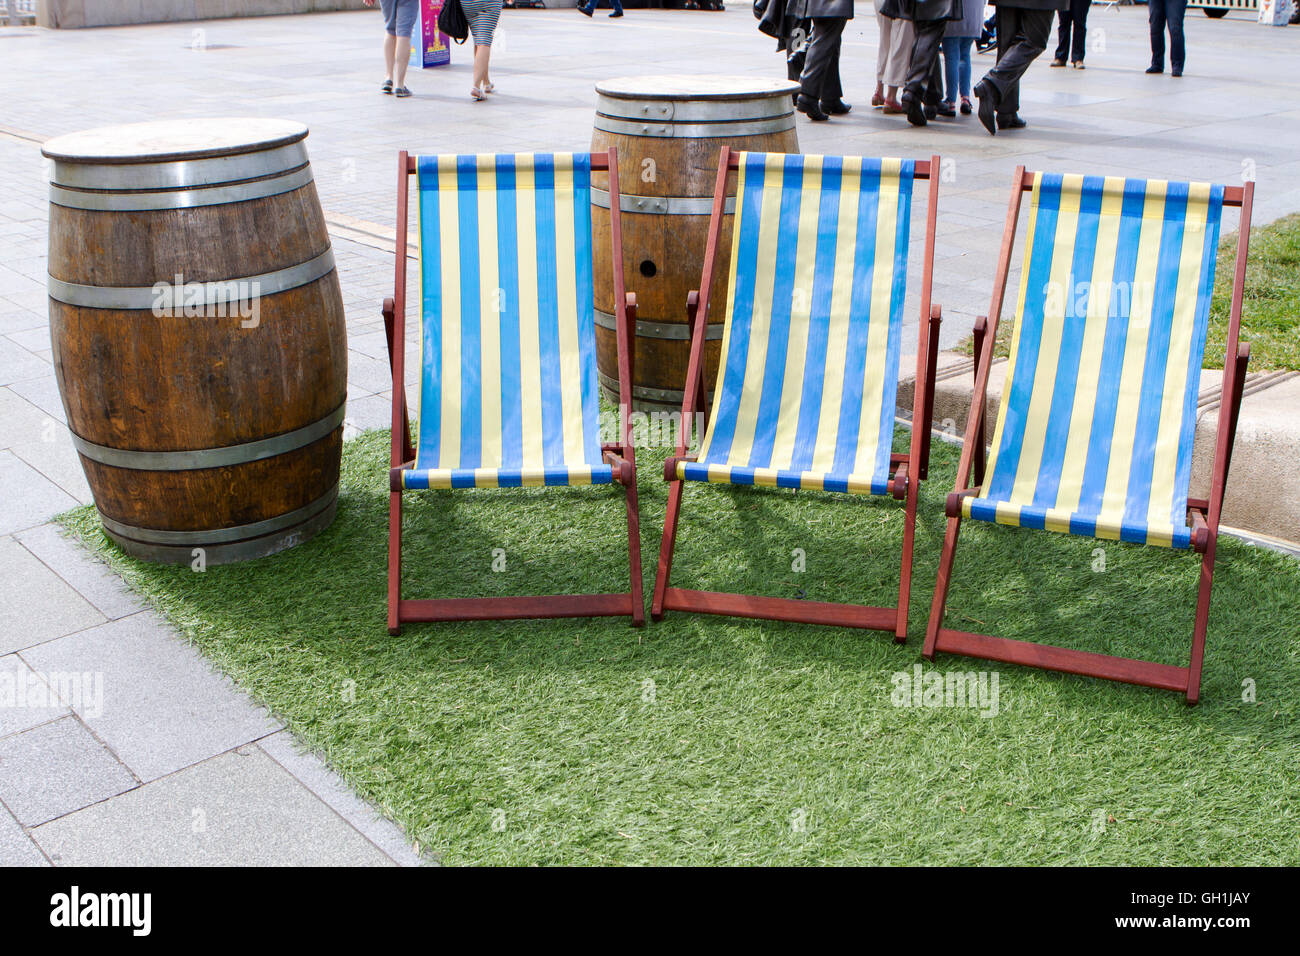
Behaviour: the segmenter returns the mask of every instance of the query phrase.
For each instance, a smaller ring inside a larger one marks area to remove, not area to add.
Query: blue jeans
[[[1185,63],[1184,20],[1188,0],[1149,0],[1149,19],[1152,56],[1152,65],[1163,68],[1165,52],[1164,32],[1167,25],[1170,39],[1170,64],[1173,69],[1181,71]]]
[[[969,97],[971,93],[971,48],[975,38],[968,37],[945,37],[942,42],[942,48],[945,71],[945,91],[944,100],[949,103],[956,103],[960,88],[960,95]]]
[[[586,4],[581,4],[582,8],[588,11],[593,11],[600,6],[601,0],[590,0]],[[614,12],[619,13],[623,13],[623,8],[621,0],[611,0],[612,7]]]

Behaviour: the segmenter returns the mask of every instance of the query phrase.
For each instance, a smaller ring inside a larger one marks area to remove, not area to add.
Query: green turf
[[[1300,369],[1300,213],[1280,219],[1269,225],[1251,230],[1240,340],[1251,345],[1250,371]],[[1217,256],[1215,288],[1203,365],[1207,368],[1222,369],[1224,361],[1238,236],[1234,233],[1221,240]],[[999,324],[995,345],[995,355],[1005,358],[1009,356],[1014,321],[1009,314]],[[967,355],[973,354],[973,340],[968,335],[955,349]]]
[[[340,510],[332,527],[313,541],[273,558],[200,572],[135,563],[106,541],[90,508],[69,513],[66,522],[201,648],[431,853],[446,863],[1293,864],[1300,862],[1300,819],[1297,808],[1300,565],[1276,554],[1222,541],[1201,706],[1189,709],[1177,694],[951,657],[924,666],[926,672],[996,671],[1000,712],[986,719],[970,708],[896,708],[891,675],[917,666],[956,457],[940,444],[921,504],[909,643],[871,632],[673,614],[638,631],[619,620],[408,625],[400,638],[385,633],[387,437],[376,431],[346,445]],[[1195,555],[970,523],[964,533],[950,605],[950,625],[1180,663],[1186,661],[1198,564]],[[675,566],[676,585],[884,603],[893,597],[903,511],[892,499],[690,485]],[[406,595],[412,597],[622,589],[626,581],[622,495],[615,489],[426,492],[407,496]],[[666,499],[659,453],[641,453],[643,539],[648,593]],[[1258,703],[1242,702],[1245,679],[1256,681]],[[492,572],[493,548],[505,549],[506,570]],[[791,571],[795,548],[806,551],[807,571]]]

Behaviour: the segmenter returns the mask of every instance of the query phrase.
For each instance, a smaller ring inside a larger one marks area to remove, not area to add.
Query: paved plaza
[[[62,537],[52,517],[92,499],[70,441],[52,367],[46,310],[47,178],[39,144],[52,136],[100,125],[186,117],[249,115],[299,120],[312,130],[307,143],[337,259],[349,330],[348,434],[388,425],[390,391],[379,301],[391,293],[396,152],[582,150],[589,145],[597,80],[638,73],[784,75],[784,58],[757,29],[747,2],[722,12],[630,11],[623,20],[586,19],[569,10],[505,11],[494,48],[492,73],[499,92],[484,104],[471,103],[467,48],[455,47],[454,66],[411,74],[409,101],[382,96],[378,14],[349,13],[58,32],[0,26],[0,524],[0,676],[0,686],[37,687],[40,674],[92,675],[103,687],[25,707],[0,708],[0,864],[414,864],[421,860],[397,828],[363,803],[316,757],[302,752],[282,723],[213,669],[101,564]],[[1257,225],[1300,209],[1300,28],[1269,29],[1240,14],[1216,21],[1189,10],[1187,76],[1144,76],[1149,56],[1145,7],[1092,7],[1087,71],[1049,69],[1045,56],[1029,71],[1021,97],[1029,129],[989,137],[972,116],[916,129],[871,109],[877,31],[870,5],[862,3],[844,38],[843,73],[851,114],[820,125],[798,120],[803,151],[945,158],[933,296],[946,313],[942,344],[949,347],[967,334],[974,316],[986,310],[1012,170],[1019,163],[1037,169],[1237,182],[1247,175],[1258,181]],[[992,58],[975,54],[976,78]]]

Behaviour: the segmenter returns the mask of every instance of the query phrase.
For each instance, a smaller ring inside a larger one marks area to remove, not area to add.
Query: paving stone
[[[259,741],[258,746],[347,821],[398,863],[410,866],[420,865],[421,860],[409,843],[401,828],[381,815],[375,808],[352,793],[338,775],[331,770],[315,755],[306,751],[291,733],[283,731]]]
[[[282,726],[238,690],[228,678],[215,672],[202,656],[151,612],[146,611],[33,648],[23,656],[34,669],[90,671],[103,675],[105,690],[102,714],[89,714],[73,704],[73,708],[142,780],[149,781],[274,732]]]
[[[36,442],[53,437],[56,431],[67,431],[47,413],[16,392],[12,387],[0,387],[0,421],[4,426],[0,433],[0,448],[10,448],[15,445]]]
[[[0,536],[41,524],[53,517],[78,505],[77,500],[9,450],[0,450],[0,487],[5,490],[0,496]],[[0,634],[0,645],[4,638]]]
[[[49,866],[50,863],[23,830],[21,826],[4,808],[0,806],[0,867],[32,867]]]
[[[60,704],[56,693],[43,678],[35,673],[15,653],[0,658],[0,738],[31,728],[69,714],[68,709]]]
[[[80,459],[67,428],[56,423],[47,416],[46,420],[54,426],[41,440],[16,444],[11,448],[12,453],[66,493],[80,504],[93,504],[93,496]]]
[[[103,615],[112,620],[136,613],[144,608],[144,603],[131,591],[120,577],[78,544],[66,536],[57,524],[49,523],[14,535],[22,545],[70,585]]]
[[[393,861],[259,748],[251,746],[209,760],[34,830],[32,837],[58,866],[287,866],[392,865]]]
[[[0,536],[0,654],[7,654],[104,622],[106,618],[62,579],[13,538]]]
[[[67,717],[0,740],[0,798],[21,824],[32,827],[80,809],[137,786],[137,782],[122,764],[75,718]]]
[[[34,377],[52,372],[52,367],[49,361],[43,359],[6,338],[0,338],[0,385],[9,385],[16,381]],[[20,301],[20,297],[6,296],[14,301]]]

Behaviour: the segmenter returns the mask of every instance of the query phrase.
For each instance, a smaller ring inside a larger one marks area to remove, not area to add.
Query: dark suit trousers
[[[1167,25],[1170,41],[1170,64],[1173,69],[1183,70],[1185,58],[1184,19],[1188,0],[1149,0],[1148,9],[1153,65],[1164,67],[1165,45],[1164,33]]]
[[[840,98],[841,93],[839,65],[842,35],[847,18],[832,17],[828,18],[814,18],[812,32],[800,81],[802,94],[816,101],[833,102]]]
[[[1086,22],[1090,6],[1092,0],[1070,0],[1070,8],[1059,12],[1058,42],[1055,54],[1057,59],[1073,62],[1083,62],[1086,52]]]
[[[914,35],[905,87],[906,94],[917,99],[924,104],[936,105],[941,97],[943,83],[938,58],[947,20],[921,21],[914,21]]]
[[[1019,111],[1019,80],[1029,66],[1046,48],[1055,14],[1055,10],[1040,10],[1000,5],[996,7],[996,22],[998,57],[996,64],[983,79],[998,92],[998,115],[1010,115]]]

